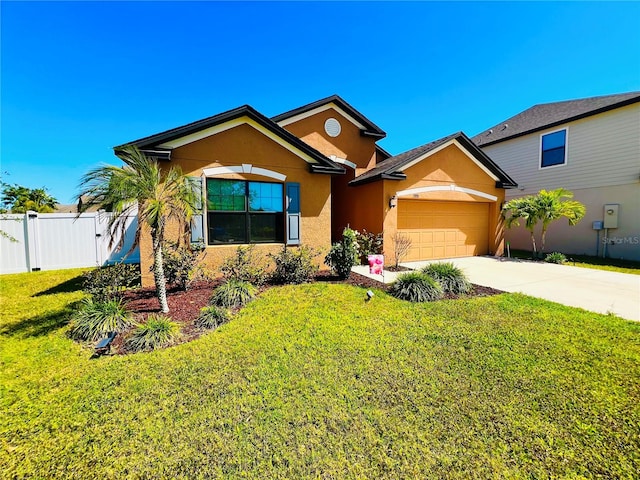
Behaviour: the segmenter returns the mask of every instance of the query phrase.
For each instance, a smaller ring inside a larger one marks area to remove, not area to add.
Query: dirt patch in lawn
[[[181,337],[179,343],[183,343],[193,340],[208,331],[195,326],[195,321],[200,313],[200,309],[208,305],[213,290],[222,283],[222,279],[193,283],[187,291],[176,288],[170,288],[167,293],[167,298],[170,311],[168,315],[181,326]],[[128,308],[132,312],[136,322],[144,323],[150,314],[160,314],[160,308],[154,286],[128,291],[124,298]],[[356,273],[351,273],[347,279],[343,280],[327,271],[320,271],[315,278],[315,282],[342,283],[369,289],[388,291],[389,285]],[[474,285],[471,293],[464,296],[464,298],[495,295],[503,292],[492,288]],[[117,336],[112,344],[111,351],[115,354],[124,354],[128,353],[124,347],[124,340],[130,332],[124,332]],[[444,299],[454,299],[458,296],[447,294]],[[261,288],[261,292],[273,286],[267,285]]]

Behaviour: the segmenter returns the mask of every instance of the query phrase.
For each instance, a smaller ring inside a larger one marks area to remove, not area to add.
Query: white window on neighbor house
[[[566,164],[567,148],[567,128],[541,135],[540,146],[541,144],[540,155],[540,168],[558,166]]]

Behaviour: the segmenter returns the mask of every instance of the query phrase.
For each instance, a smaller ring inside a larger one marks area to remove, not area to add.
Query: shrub
[[[122,332],[133,323],[132,318],[130,313],[120,299],[100,300],[96,300],[92,298],[86,298],[81,303],[79,308],[72,317],[72,326],[70,332],[71,337],[77,340],[86,341],[96,341],[106,336],[110,332]]]
[[[214,329],[228,321],[230,317],[228,310],[218,306],[212,305],[201,308],[198,318],[194,324],[198,327],[208,329]]]
[[[259,286],[264,284],[268,277],[266,264],[254,254],[254,245],[249,246],[239,246],[236,251],[235,255],[227,258],[224,262],[220,269],[221,272],[226,279],[234,279],[244,281]]]
[[[423,302],[436,300],[441,298],[443,292],[441,287],[434,279],[423,273],[417,272],[408,272],[398,276],[396,280],[391,286],[390,293],[397,298],[413,302]]]
[[[394,250],[395,267],[398,268],[399,264],[408,254],[411,248],[412,244],[411,238],[404,234],[397,232],[393,238]]]
[[[180,336],[180,327],[178,323],[172,321],[169,317],[161,315],[150,315],[145,323],[137,327],[126,341],[126,345],[128,349],[135,352],[149,350],[165,347],[174,342]]]
[[[358,252],[360,263],[364,265],[368,264],[368,255],[375,254],[383,254],[383,233],[374,234],[363,229],[361,232],[356,231],[356,241],[358,245]]]
[[[231,308],[244,306],[246,304],[254,298],[257,292],[257,288],[248,282],[234,279],[230,279],[215,289],[210,300],[210,304],[221,307]]]
[[[201,277],[203,273],[202,269],[199,265],[204,249],[204,244],[197,244],[186,246],[182,246],[172,242],[165,242],[162,251],[164,275],[169,284],[176,285],[183,290],[187,290],[190,284],[195,280]]]
[[[472,286],[463,272],[451,262],[437,262],[429,265],[423,268],[422,272],[426,274],[438,282],[442,288],[444,292],[456,294],[462,294],[467,293],[471,290]]]
[[[563,264],[567,261],[567,257],[563,254],[559,252],[553,252],[548,254],[545,258],[545,262],[559,264]]]
[[[113,265],[105,266],[83,273],[83,290],[99,301],[122,298],[126,289],[140,285],[140,269],[138,264],[130,264],[118,263]]]
[[[333,244],[329,252],[325,258],[324,263],[330,267],[332,271],[336,273],[340,278],[345,279],[349,276],[352,268],[355,264],[358,256],[358,244],[356,238],[356,232],[348,227],[343,230],[343,237],[341,241]]]
[[[279,253],[268,255],[275,261],[275,268],[271,275],[271,282],[278,284],[300,284],[310,281],[318,268],[312,260],[319,254],[304,245],[297,248],[287,248],[285,245]]]

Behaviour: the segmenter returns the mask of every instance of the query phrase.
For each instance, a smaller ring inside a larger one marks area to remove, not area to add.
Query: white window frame
[[[539,149],[538,170],[546,170],[548,169],[566,166],[568,162],[569,140],[569,129],[567,126],[551,131],[540,134],[539,143]],[[543,152],[543,137],[551,134],[559,132],[565,130],[564,162],[559,164],[546,166],[542,166]]]

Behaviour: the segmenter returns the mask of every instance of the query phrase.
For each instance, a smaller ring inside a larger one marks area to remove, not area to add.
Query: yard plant
[[[378,478],[636,478],[640,467],[640,341],[640,324],[515,294],[422,303],[403,302],[379,290],[368,303],[364,289],[342,284],[318,283],[271,288],[239,312],[230,323],[198,340],[142,355],[106,356],[90,361],[91,352],[67,337],[67,326],[72,304],[82,298],[81,270],[4,275],[0,284],[0,477],[62,479],[111,478]]]
[[[127,309],[122,300],[118,299],[95,300],[92,298],[84,298],[72,318],[72,326],[70,333],[74,339],[84,341],[95,341],[101,339],[111,332],[122,332],[134,323],[131,314]]]
[[[137,212],[138,219],[136,235],[131,251],[138,245],[143,228],[147,227],[151,237],[153,257],[153,273],[158,299],[163,313],[167,313],[169,309],[166,296],[166,281],[163,263],[163,247],[165,240],[165,231],[169,222],[175,222],[186,230],[196,210],[198,199],[193,185],[178,167],[173,166],[164,170],[153,157],[149,157],[134,146],[124,146],[116,151],[117,156],[124,162],[124,167],[104,166],[89,171],[81,180],[81,193],[77,196],[82,203],[81,212],[91,207],[98,207],[113,213],[109,220],[110,246],[119,238],[124,241],[128,216]]]
[[[534,256],[537,256],[537,249],[534,231],[537,224],[541,221],[541,252],[545,252],[546,234],[549,224],[563,217],[567,219],[571,226],[576,225],[585,216],[586,208],[581,202],[571,200],[573,193],[563,188],[559,188],[551,191],[541,190],[536,194],[512,199],[504,204],[502,211],[506,218],[507,229],[519,225],[520,220],[524,220],[526,228],[530,234]]]
[[[244,306],[256,296],[257,292],[257,288],[248,282],[235,279],[229,279],[215,289],[210,300],[211,305],[228,308],[232,308]]]
[[[422,272],[429,276],[438,282],[445,293],[450,293],[458,295],[468,293],[473,287],[462,270],[450,262],[437,262],[428,265],[422,269]]]
[[[312,279],[318,268],[314,263],[314,258],[318,255],[314,250],[304,245],[297,247],[289,247],[283,246],[281,250],[276,254],[269,254],[275,265],[270,277],[271,281],[276,284],[300,284],[308,282]]]
[[[148,317],[145,323],[137,326],[126,340],[126,345],[128,349],[135,352],[146,351],[169,346],[177,339],[180,334],[180,327],[178,323],[172,321],[168,316],[153,314]]]
[[[545,262],[549,263],[562,264],[566,263],[567,261],[567,257],[563,254],[559,252],[553,252],[545,256]]]
[[[343,239],[333,244],[329,252],[326,256],[324,262],[341,279],[346,279],[349,275],[353,266],[357,263],[359,251],[357,239],[357,232],[347,226],[342,232]]]
[[[229,310],[220,306],[210,305],[202,308],[198,317],[195,323],[198,327],[206,329],[214,329],[228,321],[230,317]]]
[[[420,272],[408,272],[399,275],[390,288],[390,292],[394,297],[412,302],[425,302],[437,300],[442,297],[443,290],[439,283],[427,274]]]

